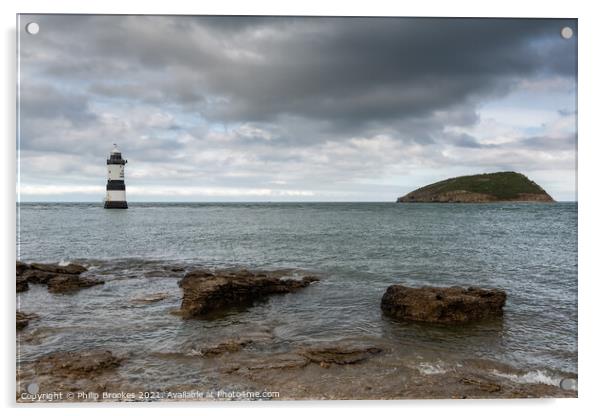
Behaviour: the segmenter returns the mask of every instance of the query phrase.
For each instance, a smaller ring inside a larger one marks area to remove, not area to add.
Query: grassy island
[[[397,202],[468,202],[472,203],[487,202],[520,201],[547,202],[554,202],[553,198],[539,185],[522,174],[514,172],[498,172],[492,173],[464,176],[448,179],[419,188],[397,199]]]

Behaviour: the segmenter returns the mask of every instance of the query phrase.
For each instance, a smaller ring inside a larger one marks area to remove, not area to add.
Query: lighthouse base
[[[125,201],[105,201],[104,206],[105,209],[127,209],[128,207],[127,202]]]

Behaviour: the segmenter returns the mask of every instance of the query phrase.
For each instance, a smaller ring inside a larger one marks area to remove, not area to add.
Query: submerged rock
[[[243,348],[253,343],[253,340],[249,339],[233,339],[222,342],[216,345],[202,347],[195,351],[193,355],[198,355],[202,357],[209,357],[221,355],[225,353],[239,352]]]
[[[503,316],[503,309],[506,299],[506,293],[498,289],[485,289],[470,287],[466,289],[459,287],[428,287],[414,288],[401,285],[393,285],[388,288],[381,301],[381,308],[384,314],[395,318],[414,321],[441,323],[464,323],[488,318],[499,317]]]
[[[35,364],[35,370],[38,375],[51,375],[55,377],[84,378],[92,378],[97,375],[106,371],[115,369],[120,365],[123,359],[113,355],[111,351],[88,351],[84,352],[59,352],[51,354],[41,358]]]
[[[53,264],[33,263],[29,264],[18,261],[16,263],[16,277],[17,281],[16,288],[17,292],[25,291],[29,289],[29,284],[43,284],[47,285],[50,292],[57,293],[65,293],[70,292],[100,284],[104,284],[104,281],[85,277],[80,277],[80,274],[88,270],[87,268],[81,265],[73,263],[63,265],[52,263]]]
[[[30,320],[38,318],[38,314],[28,314],[23,312],[17,311],[16,314],[16,328],[17,330],[21,330],[28,326]]]
[[[205,270],[198,270],[186,274],[179,284],[183,291],[183,297],[180,310],[181,315],[185,318],[199,317],[224,308],[248,304],[272,294],[280,294],[292,292],[307,286],[318,279],[311,276],[307,276],[300,280],[294,279],[283,279],[273,276],[268,273],[255,273],[245,269],[212,272]]]
[[[500,384],[486,379],[481,378],[469,377],[463,377],[459,379],[460,383],[468,385],[473,386],[482,391],[489,393],[499,392],[502,388]]]
[[[167,299],[170,295],[167,293],[162,292],[154,294],[143,297],[132,299],[132,303],[137,304],[149,304],[159,302],[159,301]]]
[[[350,364],[355,364],[366,360],[377,354],[383,352],[382,348],[374,346],[366,347],[354,347],[333,345],[331,346],[317,347],[308,349],[301,352],[301,355],[308,359],[310,361],[319,364],[323,367],[327,367],[331,364],[345,365]]]
[[[253,377],[257,374],[260,379],[266,371],[274,371],[281,374],[288,370],[297,370],[302,369],[310,363],[310,360],[298,354],[290,353],[275,353],[268,356],[258,356],[251,358],[245,357],[245,360],[240,363],[232,365],[223,369],[222,372],[229,374],[235,374],[249,377]]]

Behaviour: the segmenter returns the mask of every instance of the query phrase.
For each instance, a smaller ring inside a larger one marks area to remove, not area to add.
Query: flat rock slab
[[[452,324],[457,323],[466,323],[491,318],[503,316],[503,309],[506,299],[506,293],[498,289],[484,289],[471,287],[467,288],[455,287],[428,287],[414,288],[401,285],[393,285],[388,288],[381,301],[381,308],[384,314],[394,318],[413,321]]]
[[[364,347],[357,347],[332,345],[310,348],[299,353],[311,362],[319,364],[324,367],[326,367],[331,364],[344,365],[355,364],[366,360],[375,355],[379,354],[384,351],[382,348],[374,346]]]
[[[59,352],[48,355],[39,359],[35,364],[35,370],[38,375],[48,375],[72,378],[90,378],[106,371],[113,370],[121,365],[122,359],[113,355],[111,351],[87,351],[83,352]]]
[[[289,293],[308,286],[319,279],[312,276],[306,276],[301,279],[283,279],[268,272],[254,272],[244,269],[238,270],[228,270],[218,271],[198,270],[186,274],[179,284],[183,291],[183,297],[180,310],[180,314],[185,318],[201,317],[213,312],[230,307],[246,305],[270,295]]]
[[[282,372],[286,370],[297,370],[306,367],[310,362],[307,358],[298,354],[290,353],[277,353],[266,356],[261,356],[250,358],[245,356],[245,360],[239,363],[236,363],[222,370],[223,373],[232,374],[236,374],[246,376],[252,376],[256,373],[260,374],[264,371],[273,371]]]

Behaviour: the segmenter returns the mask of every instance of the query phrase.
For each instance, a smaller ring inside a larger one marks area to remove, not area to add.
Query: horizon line
[[[190,201],[186,200],[182,201],[167,201],[146,200],[142,201],[128,201],[128,204],[149,203],[165,204],[172,203],[398,203],[396,200],[372,200],[360,201],[354,200],[344,201],[322,200],[303,200],[279,201],[261,200],[255,201],[251,200],[245,201]],[[16,204],[54,203],[59,204],[75,203],[86,204],[95,204],[102,205],[104,202],[88,201],[69,201],[65,200],[61,201],[41,201],[16,201]],[[492,201],[493,204],[500,203],[543,203],[536,201]],[[578,200],[556,200],[552,202],[558,203],[578,202]],[[408,204],[423,204],[426,202],[421,202],[419,203],[405,203]],[[432,202],[430,203],[443,204],[446,204],[438,202]],[[448,203],[452,205],[458,203]],[[478,204],[487,204],[485,203],[475,203]]]

